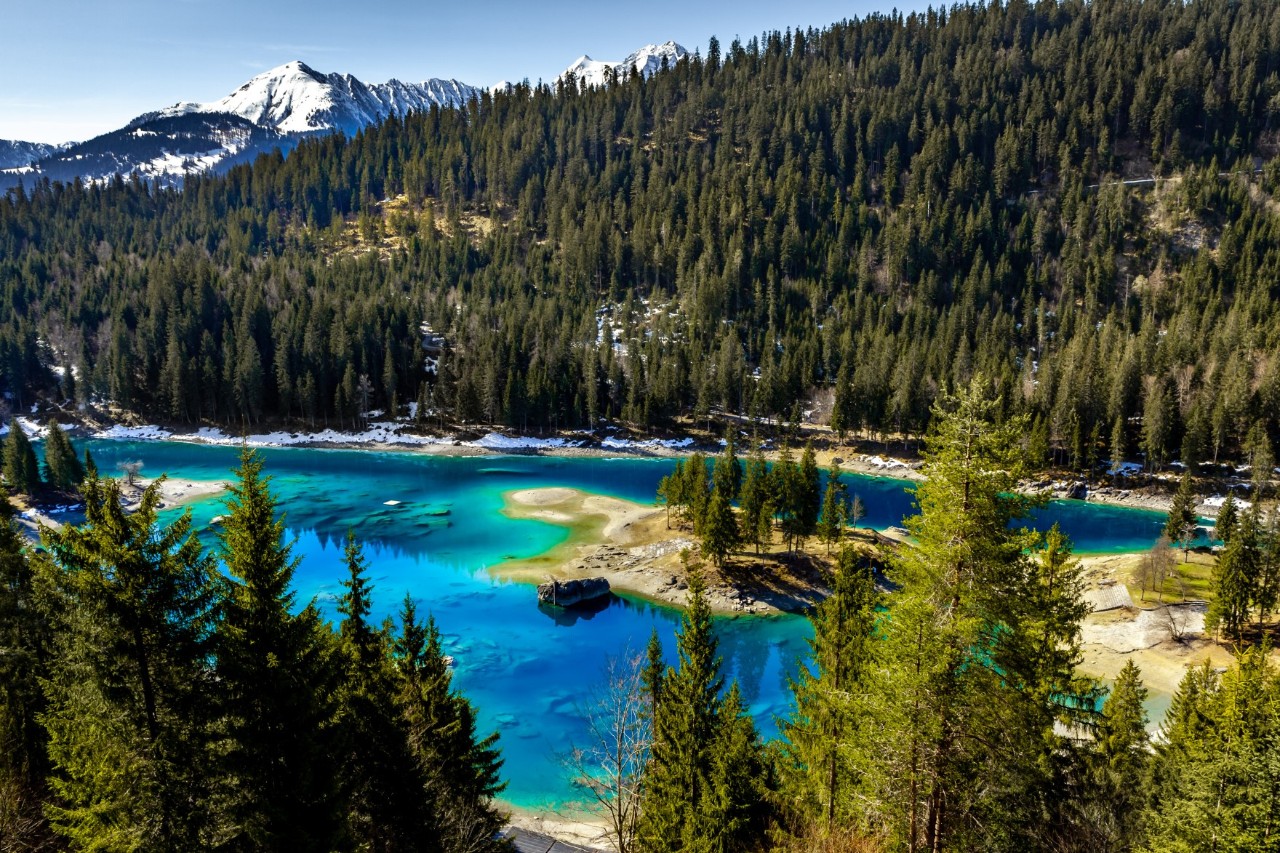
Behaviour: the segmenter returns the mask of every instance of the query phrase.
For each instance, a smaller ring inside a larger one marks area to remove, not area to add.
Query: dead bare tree
[[[627,652],[623,658],[611,658],[607,666],[607,680],[580,711],[587,724],[586,742],[572,746],[566,762],[576,784],[588,794],[587,810],[602,814],[605,819],[605,834],[619,853],[634,853],[640,815],[643,773],[652,740],[652,715],[650,699],[644,689],[642,673],[645,657]]]
[[[1175,559],[1168,536],[1162,533],[1160,537],[1150,550],[1142,556],[1130,579],[1141,587],[1141,595],[1144,601],[1148,588],[1158,592],[1158,601],[1163,601],[1163,590],[1166,580],[1171,574],[1177,576],[1175,568]]]

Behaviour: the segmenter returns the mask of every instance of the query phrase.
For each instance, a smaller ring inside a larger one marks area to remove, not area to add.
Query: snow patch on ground
[[[1215,495],[1203,500],[1201,505],[1212,508],[1219,509],[1225,504],[1226,496],[1222,495]],[[1239,510],[1247,510],[1252,508],[1252,502],[1237,497],[1234,502]]]
[[[41,439],[45,437],[48,431],[47,426],[31,418],[19,416],[15,419],[26,436],[31,439]],[[0,429],[0,437],[8,436],[10,429],[9,424],[4,424]],[[61,425],[64,430],[71,428],[67,425]]]
[[[641,441],[635,441],[610,437],[601,440],[601,446],[605,448],[626,450],[663,448],[672,450],[690,448],[694,443],[693,438],[671,439],[652,439]]]
[[[253,447],[275,447],[316,444],[394,444],[416,446],[451,443],[453,439],[400,433],[395,423],[371,423],[366,430],[359,432],[347,432],[330,429],[309,433],[276,432],[243,436],[230,436],[215,428],[203,427],[189,438],[205,443],[224,445],[245,445]]]
[[[911,468],[908,464],[900,460],[883,458],[877,455],[871,456],[864,455],[860,457],[860,461],[873,468],[889,470],[906,469]]]
[[[574,447],[581,446],[581,442],[559,438],[512,437],[492,432],[473,442],[466,442],[470,445],[490,449],[529,449]]]
[[[171,432],[154,425],[148,425],[133,427],[129,427],[117,424],[93,434],[94,438],[104,439],[157,441],[170,439],[175,435]]]

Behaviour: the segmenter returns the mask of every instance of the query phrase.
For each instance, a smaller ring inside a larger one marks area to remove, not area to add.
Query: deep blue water
[[[457,663],[455,683],[477,706],[482,734],[498,729],[505,762],[506,800],[522,808],[573,800],[574,794],[561,761],[584,730],[578,706],[602,683],[609,656],[642,652],[652,630],[657,629],[672,662],[679,612],[622,595],[594,614],[554,615],[538,608],[530,586],[493,579],[486,568],[509,559],[533,557],[566,540],[568,530],[541,522],[509,519],[499,513],[505,492],[528,487],[565,486],[652,503],[658,481],[674,466],[674,459],[601,459],[518,456],[452,457],[407,453],[286,448],[261,450],[301,565],[294,579],[300,603],[314,599],[331,618],[343,573],[342,540],[350,527],[364,544],[374,582],[375,619],[394,614],[406,593],[435,618]],[[776,733],[776,719],[787,712],[790,694],[786,683],[806,654],[810,627],[802,616],[718,618],[716,624],[727,677],[736,678],[760,729],[767,737]],[[1150,547],[1163,525],[1163,514],[1060,501],[1039,514],[1037,526],[1060,522],[1080,551],[1124,551]],[[237,463],[239,449],[174,443],[89,441],[100,471],[113,474],[121,461],[142,460],[144,477],[167,473],[183,479],[226,480]],[[907,481],[845,474],[851,493],[861,497],[868,511],[862,524],[881,528],[898,524],[912,510]],[[221,497],[196,502],[191,508],[198,530],[225,511]]]

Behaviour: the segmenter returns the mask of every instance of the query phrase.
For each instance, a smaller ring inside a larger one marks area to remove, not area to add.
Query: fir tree
[[[712,492],[705,515],[702,538],[702,551],[706,556],[710,557],[717,567],[722,567],[728,555],[739,544],[740,536],[736,517],[726,497],[716,488]]]
[[[445,851],[460,853],[501,849],[494,839],[503,819],[491,800],[505,788],[499,777],[502,763],[497,746],[498,734],[477,737],[475,712],[468,700],[451,689],[451,680],[434,620],[420,624],[413,600],[406,595],[400,615],[401,631],[395,647],[401,675],[398,702],[407,725],[409,749],[424,780],[422,788],[431,807],[436,832]]]
[[[760,553],[761,546],[769,544],[772,516],[769,506],[770,480],[769,470],[758,444],[749,456],[746,466],[745,478],[741,492],[740,506],[742,513],[742,530],[747,541],[755,546],[756,554]]]
[[[886,662],[871,693],[879,697],[876,715],[883,727],[875,739],[873,790],[899,842],[910,849],[996,846],[995,839],[1019,837],[999,845],[1036,846],[1036,833],[1060,824],[1062,817],[1030,816],[1051,801],[1052,769],[1040,760],[1068,746],[1052,729],[1058,718],[1066,718],[1077,688],[1070,664],[1078,654],[1078,574],[1059,553],[1035,561],[1027,552],[1035,537],[1012,526],[1030,507],[1015,491],[1023,469],[1020,436],[1026,431],[1025,417],[998,422],[999,401],[989,398],[981,377],[938,409],[925,450],[925,480],[915,488],[920,513],[906,521],[920,546],[902,551],[894,565],[894,579],[902,585],[883,624]],[[995,783],[976,788],[969,783],[975,773]]]
[[[1216,635],[1220,632],[1239,643],[1248,620],[1262,566],[1263,556],[1258,542],[1257,509],[1245,514],[1214,567],[1212,583],[1214,595],[1205,618],[1205,628]]]
[[[1186,471],[1182,476],[1179,488],[1173,499],[1164,529],[1165,534],[1171,542],[1181,545],[1186,559],[1191,543],[1194,538],[1197,520],[1194,510],[1195,504],[1190,471]]]
[[[1121,670],[1103,706],[1096,733],[1095,748],[1101,819],[1097,821],[1099,832],[1105,837],[1107,846],[1112,849],[1121,849],[1139,837],[1138,822],[1143,804],[1149,761],[1148,717],[1144,704],[1148,695],[1137,666],[1130,659]]]
[[[875,650],[874,632],[877,595],[870,564],[846,547],[840,551],[831,595],[813,611],[814,638],[809,642],[812,664],[801,669],[791,686],[797,710],[784,726],[786,761],[783,766],[784,789],[789,807],[804,828],[817,825],[829,833],[839,824],[857,823],[861,815],[852,798],[851,784],[858,779],[858,770],[849,750],[874,734],[854,731],[866,717],[863,697]]]
[[[343,832],[334,717],[334,696],[339,670],[331,634],[312,605],[295,613],[291,581],[298,562],[283,539],[284,527],[257,454],[244,450],[221,530],[222,557],[231,583],[222,611],[216,653],[217,673],[226,714],[221,752],[225,779],[225,844],[234,849],[259,849],[286,846],[296,850],[332,850]]]
[[[1239,512],[1233,495],[1229,491],[1215,520],[1215,535],[1225,544],[1229,544],[1239,520]]]
[[[823,498],[820,518],[817,533],[826,546],[829,555],[833,545],[838,544],[844,532],[849,512],[848,504],[846,502],[847,488],[840,478],[841,471],[838,463],[833,463],[828,474],[827,486]]]
[[[161,498],[159,481],[144,490],[137,511],[126,513],[117,480],[85,481],[85,525],[43,532],[52,559],[49,579],[60,595],[58,642],[45,690],[49,706],[42,719],[49,733],[56,803],[46,809],[53,827],[75,847],[87,849],[171,850],[205,848],[216,838],[215,811],[216,787],[210,765],[216,691],[208,665],[215,619],[216,571],[193,533],[189,512],[162,529],[156,520]]]
[[[30,495],[37,491],[41,484],[36,456],[30,442],[16,418],[10,422],[8,435],[4,445],[3,458],[3,472],[10,492]]]
[[[48,424],[44,450],[45,454],[44,466],[46,483],[52,488],[64,492],[72,492],[78,489],[85,476],[84,470],[71,443],[56,421],[51,419]]]
[[[712,829],[699,821],[699,808],[709,793],[710,777],[721,706],[720,692],[723,685],[716,640],[701,574],[695,568],[689,572],[689,603],[678,634],[679,667],[666,669],[659,683],[661,688],[654,701],[654,732],[651,758],[644,783],[646,793],[638,837],[640,850],[656,853],[683,850],[689,839],[711,834]]]
[[[40,805],[47,796],[47,777],[49,770],[46,729],[39,722],[46,706],[40,683],[49,677],[52,608],[38,586],[21,537],[13,522],[14,510],[5,493],[0,489],[0,805],[0,836],[16,850],[52,849],[53,845]]]
[[[724,452],[715,462],[713,469],[712,488],[717,489],[730,503],[740,498],[744,475],[743,466],[737,456],[734,436],[732,430],[726,432],[726,440]]]
[[[345,663],[343,680],[338,692],[337,713],[342,736],[342,774],[347,804],[347,831],[372,850],[417,850],[432,834],[432,822],[420,767],[409,750],[408,727],[397,702],[398,680],[391,658],[389,636],[368,624],[372,591],[362,550],[349,530],[344,553],[348,570],[337,606],[343,617],[338,629]]]

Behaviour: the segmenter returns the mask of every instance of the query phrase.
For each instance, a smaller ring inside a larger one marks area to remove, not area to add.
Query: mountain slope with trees
[[[833,394],[833,427],[881,436],[923,434],[934,398],[980,371],[995,379],[1008,414],[1027,414],[1036,455],[1081,468],[1113,454],[1273,464],[1280,406],[1277,294],[1276,117],[1280,109],[1280,10],[1260,0],[1106,2],[961,6],[907,16],[887,15],[720,44],[659,74],[582,91],[521,86],[474,100],[466,110],[429,110],[342,138],[323,138],[171,192],[124,179],[96,187],[38,185],[0,203],[0,370],[13,399],[107,400],[152,419],[248,426],[269,420],[353,425],[367,409],[404,411],[415,400],[443,422],[485,422],[529,430],[591,426],[602,416],[649,428],[695,412],[785,416]],[[445,349],[427,371],[423,323],[442,336]]]

